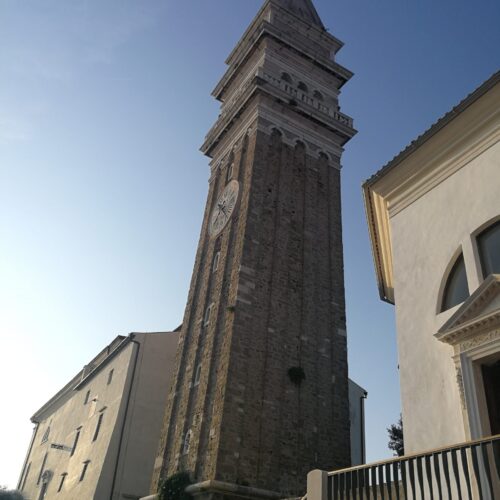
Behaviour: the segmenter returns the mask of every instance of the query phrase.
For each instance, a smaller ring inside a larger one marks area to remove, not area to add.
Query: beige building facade
[[[371,239],[381,298],[395,305],[405,446],[405,452],[411,454],[494,435],[500,433],[500,128],[500,73],[498,72],[364,184],[364,193]]]
[[[126,500],[137,499],[147,494],[160,432],[162,417],[178,341],[178,332],[134,333],[126,337],[118,336],[32,417],[35,428],[18,486],[27,500]]]

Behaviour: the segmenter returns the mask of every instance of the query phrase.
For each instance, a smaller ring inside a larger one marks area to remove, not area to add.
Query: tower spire
[[[314,25],[322,29],[325,29],[320,17],[319,16],[313,3],[311,0],[271,0],[273,1],[282,7],[296,15],[298,17],[303,19],[309,23]]]

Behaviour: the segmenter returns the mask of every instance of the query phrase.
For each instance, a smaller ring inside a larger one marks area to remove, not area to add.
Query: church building
[[[155,494],[161,480],[181,471],[188,471],[195,483],[189,488],[192,494],[273,498],[304,494],[307,471],[315,468],[334,469],[350,465],[350,429],[340,189],[340,169],[343,147],[355,133],[352,118],[340,112],[339,97],[342,87],[353,74],[335,61],[343,42],[328,33],[310,0],[267,0],[227,59],[227,70],[212,93],[221,103],[221,113],[206,137],[202,150],[210,159],[209,189],[178,351],[172,388],[168,397],[163,430],[151,490]]]

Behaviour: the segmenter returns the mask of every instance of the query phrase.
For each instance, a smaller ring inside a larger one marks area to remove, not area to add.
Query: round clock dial
[[[220,233],[224,228],[228,222],[235,208],[238,197],[239,189],[239,184],[237,180],[232,180],[227,185],[217,201],[210,218],[209,227],[209,234],[213,237]]]

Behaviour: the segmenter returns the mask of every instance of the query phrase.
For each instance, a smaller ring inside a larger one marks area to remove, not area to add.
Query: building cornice
[[[394,291],[390,218],[399,213],[466,165],[500,140],[500,71],[445,116],[363,185],[364,200],[375,267],[380,296],[384,300],[394,304]]]

